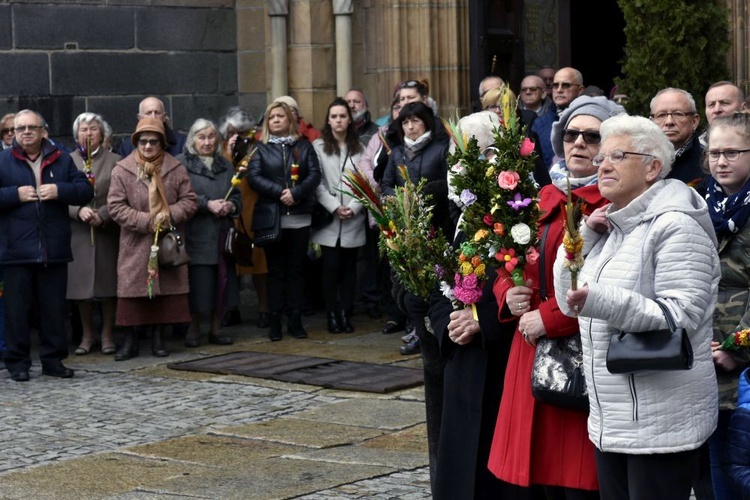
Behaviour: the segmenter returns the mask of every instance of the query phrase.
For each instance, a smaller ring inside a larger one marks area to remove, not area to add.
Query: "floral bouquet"
[[[247,168],[250,162],[257,151],[257,146],[249,147],[249,143],[254,141],[249,140],[254,136],[253,132],[249,137],[242,142],[242,143],[246,149],[246,154],[242,155],[235,161],[233,161],[235,168],[235,173],[231,180],[231,185],[224,198],[225,202],[231,194],[233,189],[239,186],[247,174]],[[240,149],[236,142],[235,151]],[[238,143],[240,142],[238,138]]]
[[[399,282],[411,293],[423,299],[427,299],[438,281],[452,265],[451,248],[446,238],[441,231],[433,226],[431,220],[432,213],[431,196],[422,193],[426,180],[421,180],[416,186],[409,178],[404,166],[399,166],[399,172],[406,184],[402,187],[397,187],[395,195],[386,197],[381,201],[363,173],[359,170],[345,173],[344,184],[351,190],[351,194],[372,214],[382,234],[379,243],[380,252],[387,258]]]
[[[158,252],[159,248],[158,243],[158,236],[162,226],[158,223],[155,231],[154,240],[152,245],[150,248],[149,258],[147,264],[147,276],[146,285],[148,298],[152,300],[154,291],[154,281],[159,278],[158,271]]]
[[[580,226],[586,206],[586,205],[579,197],[574,203],[572,200],[570,180],[568,177],[568,187],[567,202],[564,208],[564,229],[563,246],[566,252],[565,259],[563,266],[570,271],[571,277],[571,290],[577,290],[577,277],[584,263],[582,252],[584,242],[580,230]]]
[[[724,350],[728,350],[737,351],[744,347],[745,348],[750,347],[750,329],[745,329],[734,332],[728,336],[721,345],[720,349]]]
[[[88,181],[89,181],[94,190],[94,198],[89,202],[88,206],[92,208],[94,207],[96,192],[96,181],[92,169],[92,164],[91,139],[87,137],[85,149],[79,145],[78,148],[84,159],[84,172]],[[94,227],[90,225],[90,236],[91,246],[95,246],[95,238]]]
[[[516,285],[524,285],[523,268],[527,262],[534,263],[539,256],[535,247],[539,210],[536,202],[538,191],[532,176],[534,165],[534,143],[524,136],[513,114],[509,113],[495,132],[494,150],[497,155],[489,161],[481,152],[475,138],[467,139],[456,123],[451,123],[450,127],[456,147],[455,151],[448,159],[452,172],[451,185],[459,197],[464,212],[459,227],[467,237],[458,251],[458,265],[451,294],[447,282],[442,285],[445,295],[466,305],[474,304],[481,298],[487,263],[493,259],[510,274]]]

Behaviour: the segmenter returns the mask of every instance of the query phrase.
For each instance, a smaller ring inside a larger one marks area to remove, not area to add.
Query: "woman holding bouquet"
[[[208,343],[220,345],[229,345],[233,342],[231,337],[220,333],[221,319],[225,309],[236,307],[239,299],[239,284],[233,260],[225,258],[221,250],[228,231],[241,209],[240,193],[231,183],[234,172],[231,162],[222,156],[220,136],[216,127],[210,120],[197,119],[188,133],[184,152],[176,158],[186,167],[194,191],[198,200],[197,213],[186,223],[186,248],[191,259],[188,269],[190,289],[190,308],[192,321],[184,342],[186,347],[199,347],[201,320],[209,320]]]
[[[113,170],[107,205],[112,219],[120,225],[120,248],[127,250],[120,252],[117,264],[117,302],[116,325],[133,328],[125,334],[125,341],[115,353],[115,361],[127,360],[139,354],[139,335],[145,326],[151,327],[151,347],[153,356],[162,357],[169,354],[163,343],[164,325],[190,322],[188,272],[187,266],[159,269],[156,276],[152,276],[149,267],[150,254],[157,228],[164,229],[174,226],[179,228],[194,215],[197,208],[197,199],[184,166],[166,151],[167,140],[163,122],[155,118],[147,117],[140,120],[131,138],[135,148],[131,154],[117,163]]]
[[[712,352],[719,388],[719,416],[718,427],[709,441],[711,457],[711,472],[714,497],[718,500],[738,498],[742,492],[732,489],[722,468],[722,458],[727,447],[726,435],[730,420],[737,407],[738,399],[737,393],[740,374],[750,360],[748,348],[744,347],[738,349],[722,348],[721,344],[734,332],[750,328],[750,222],[750,206],[747,201],[750,190],[750,158],[747,153],[750,148],[750,114],[735,113],[714,119],[709,129],[706,155],[711,175],[707,180],[707,200],[713,224],[719,243],[719,254],[721,265],[721,276],[716,308],[714,314]]]
[[[550,169],[551,183],[540,190],[539,248],[537,261],[529,258],[525,270],[526,286],[515,286],[507,273],[499,273],[494,289],[500,312],[500,322],[517,322],[505,375],[504,390],[501,401],[488,466],[498,479],[521,486],[541,485],[546,499],[599,499],[593,446],[586,432],[587,413],[542,403],[533,398],[531,392],[531,374],[537,340],[542,336],[557,338],[579,334],[577,319],[566,316],[561,312],[554,294],[552,270],[555,256],[564,236],[564,206],[570,189],[573,199],[582,199],[586,204],[585,214],[606,204],[597,187],[597,168],[591,161],[599,153],[600,141],[599,129],[602,122],[625,110],[604,98],[582,96],[573,101],[553,126],[552,141],[556,154],[565,159]]]
[[[314,141],[313,146],[319,157],[322,177],[316,191],[317,202],[333,216],[329,223],[313,231],[311,239],[322,247],[322,278],[323,292],[327,313],[327,328],[330,333],[353,332],[355,327],[350,323],[356,284],[356,269],[358,248],[365,244],[365,212],[360,202],[339,190],[347,190],[342,181],[345,171],[354,171],[360,159],[363,148],[355,131],[350,109],[344,99],[338,98],[329,105],[326,125],[322,132],[322,138]]]
[[[117,268],[119,237],[119,227],[111,218],[107,204],[107,199],[112,171],[120,156],[109,151],[105,145],[111,137],[112,130],[100,115],[92,113],[83,113],[76,118],[73,125],[73,133],[77,141],[77,149],[70,155],[78,169],[84,172],[94,186],[95,196],[90,204],[83,206],[70,206],[71,228],[71,243],[74,259],[68,266],[67,299],[76,301],[80,314],[83,334],[80,344],[74,352],[77,356],[89,354],[97,342],[93,327],[93,310],[96,302],[100,303],[102,320],[101,341],[101,353],[114,355],[115,345],[112,334],[115,321],[115,307],[117,292]]]
[[[281,314],[285,307],[288,312],[288,333],[295,338],[306,338],[307,334],[301,322],[301,310],[303,303],[303,287],[304,263],[310,235],[311,215],[315,200],[315,191],[320,183],[320,170],[318,158],[311,144],[300,137],[290,108],[283,102],[275,101],[266,108],[261,141],[249,165],[247,178],[251,188],[257,192],[259,197],[255,207],[253,226],[257,238],[261,221],[267,228],[269,221],[278,221],[280,238],[265,245],[268,270],[268,285],[270,320],[269,339],[276,342],[282,339]]]

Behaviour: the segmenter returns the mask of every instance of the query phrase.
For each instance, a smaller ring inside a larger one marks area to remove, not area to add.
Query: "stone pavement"
[[[234,346],[205,346],[187,350],[177,338],[167,341],[173,355],[166,358],[152,358],[147,340],[141,341],[141,357],[121,363],[99,353],[69,357],[66,364],[76,370],[76,377],[67,381],[43,376],[35,358],[29,383],[12,382],[6,370],[0,373],[0,499],[150,499],[154,498],[241,499],[301,498],[305,499],[430,498],[424,420],[423,391],[421,387],[384,395],[332,390],[237,376],[224,376],[167,369],[167,363],[240,350],[286,353],[419,367],[419,356],[399,356],[400,335],[381,335],[382,320],[374,321],[355,315],[356,334],[327,334],[322,313],[303,318],[311,338],[304,340],[288,339],[273,344],[250,320],[255,314],[244,311],[244,324],[224,329],[235,338]]]

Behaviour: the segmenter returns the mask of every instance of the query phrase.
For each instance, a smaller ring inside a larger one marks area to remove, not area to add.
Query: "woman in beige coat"
[[[74,351],[76,355],[87,355],[97,343],[93,329],[93,312],[94,302],[100,302],[102,316],[101,349],[102,354],[114,354],[115,346],[112,335],[114,320],[117,279],[116,266],[118,255],[119,226],[111,218],[107,204],[112,170],[121,157],[108,150],[106,145],[111,137],[112,130],[99,114],[83,113],[77,117],[73,125],[73,134],[77,141],[77,149],[70,155],[78,169],[86,174],[95,191],[94,199],[86,206],[69,206],[72,233],[71,244],[74,260],[68,264],[67,299],[76,301],[80,313],[83,333],[80,345]],[[91,160],[87,167],[89,155]]]
[[[331,221],[312,232],[311,241],[322,246],[323,293],[327,311],[327,328],[330,333],[353,332],[354,328],[350,320],[356,286],[356,267],[358,248],[365,244],[365,212],[362,205],[354,198],[339,191],[348,189],[342,182],[345,172],[354,170],[360,159],[363,148],[354,129],[352,115],[346,102],[338,97],[329,106],[326,125],[322,133],[322,138],[314,141],[313,146],[319,158],[321,171],[321,181],[316,190],[317,201],[330,215]]]
[[[188,269],[185,265],[173,268],[159,268],[153,283],[153,298],[149,298],[147,286],[150,248],[153,244],[155,228],[174,226],[184,235],[183,224],[193,216],[197,209],[197,200],[185,167],[171,155],[165,152],[166,140],[163,123],[159,119],[145,118],[140,120],[131,140],[136,148],[129,156],[118,162],[113,171],[108,200],[111,217],[121,226],[120,239],[120,251],[117,267],[118,280],[117,289],[118,301],[116,323],[121,326],[132,327],[152,326],[152,352],[156,357],[169,355],[163,344],[163,329],[166,324],[191,322],[188,300]],[[115,353],[115,361],[126,360],[138,355],[138,327],[126,334],[125,342]]]

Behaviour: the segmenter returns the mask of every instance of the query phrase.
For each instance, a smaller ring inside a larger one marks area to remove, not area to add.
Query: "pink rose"
[[[498,176],[498,184],[501,189],[511,190],[515,189],[520,179],[520,177],[518,173],[514,171],[502,171]]]
[[[527,137],[523,141],[520,148],[520,154],[522,157],[526,157],[530,155],[535,149],[535,145],[533,141]]]
[[[532,265],[536,263],[539,257],[539,254],[537,250],[533,247],[529,247],[527,251],[526,258],[527,262]]]

